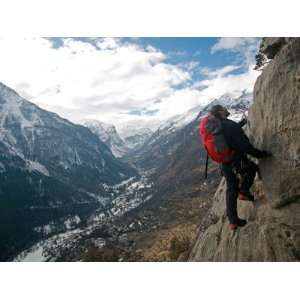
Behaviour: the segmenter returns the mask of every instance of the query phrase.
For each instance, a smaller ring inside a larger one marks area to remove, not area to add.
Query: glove
[[[261,152],[260,158],[261,156],[261,158],[265,158],[273,156],[271,152],[264,150],[262,151]]]

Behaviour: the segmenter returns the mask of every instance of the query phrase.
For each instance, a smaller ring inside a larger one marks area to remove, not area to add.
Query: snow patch
[[[75,228],[81,221],[80,217],[77,214],[76,216],[69,218],[68,219],[64,221],[64,225],[67,230],[69,230]]]
[[[28,252],[23,252],[14,259],[15,262],[43,262],[47,260],[47,258],[48,257],[44,256],[44,249],[42,245],[43,244],[37,244],[31,248],[30,249]]]
[[[48,177],[50,176],[49,172],[45,166],[36,161],[32,161],[28,160],[26,162],[26,166],[27,168],[30,172],[37,171]]]

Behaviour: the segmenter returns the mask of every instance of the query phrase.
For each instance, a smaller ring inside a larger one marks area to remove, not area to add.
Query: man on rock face
[[[201,120],[199,128],[203,143],[210,157],[221,164],[221,169],[226,181],[227,188],[226,193],[226,211],[232,231],[236,229],[240,226],[245,226],[247,221],[239,218],[237,212],[237,199],[249,201],[254,201],[254,197],[249,190],[253,183],[258,167],[256,164],[247,158],[247,154],[257,158],[262,158],[271,156],[271,152],[255,149],[242,129],[242,126],[248,121],[244,120],[238,123],[228,119],[229,113],[227,109],[220,105],[216,105],[211,108],[209,115]]]

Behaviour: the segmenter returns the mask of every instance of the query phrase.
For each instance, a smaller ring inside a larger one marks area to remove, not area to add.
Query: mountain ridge
[[[115,126],[114,125],[98,121],[99,120],[87,120],[83,122],[83,125],[90,129],[92,132],[98,136],[100,140],[108,146],[114,155],[114,156],[118,158],[122,157],[127,154],[130,150],[130,149],[119,135]]]
[[[0,184],[2,229],[0,231],[1,240],[0,247],[1,259],[7,258],[15,251],[27,245],[42,236],[34,231],[35,227],[45,225],[52,220],[63,222],[72,215],[79,213],[82,221],[89,212],[102,205],[100,200],[107,195],[105,184],[115,184],[137,174],[136,170],[124,163],[115,159],[108,147],[103,143],[86,127],[74,124],[60,117],[56,114],[42,109],[21,97],[12,89],[1,83],[0,88],[0,170]],[[26,222],[26,226],[20,223]],[[15,237],[20,237],[19,241]]]

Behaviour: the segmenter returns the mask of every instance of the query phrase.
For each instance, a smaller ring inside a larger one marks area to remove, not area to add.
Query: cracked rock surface
[[[256,178],[253,189],[256,200],[255,204],[239,201],[238,208],[240,217],[248,220],[248,225],[233,232],[228,227],[228,223],[225,213],[225,197],[226,185],[223,179],[213,199],[214,204],[209,214],[215,216],[217,222],[208,226],[205,230],[200,232],[189,258],[192,261],[300,261],[300,255],[300,103],[300,38],[265,38],[261,49],[269,58],[273,58],[265,68],[257,80],[254,89],[254,101],[249,113],[248,133],[252,142],[257,148],[269,150],[273,153],[273,158],[259,160],[261,178]]]

